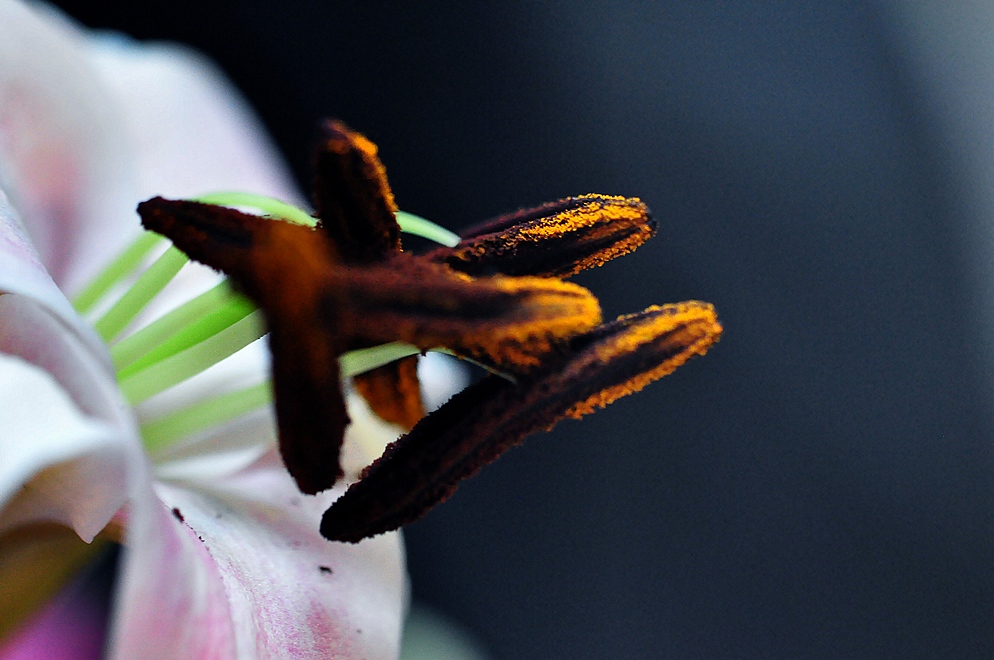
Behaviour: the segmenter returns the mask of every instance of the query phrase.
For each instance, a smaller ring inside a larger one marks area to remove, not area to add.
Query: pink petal
[[[406,585],[402,546],[397,534],[389,534],[355,545],[328,542],[319,536],[317,522],[330,501],[341,494],[341,488],[314,498],[301,495],[273,453],[254,466],[213,485],[189,483],[160,484],[157,489],[166,506],[173,508],[158,533],[130,543],[125,588],[118,603],[117,656],[130,657],[138,650],[180,639],[178,657],[203,657],[184,635],[214,635],[214,629],[195,628],[189,620],[190,607],[175,607],[182,598],[204,584],[219,579],[231,608],[225,613],[217,600],[218,619],[210,619],[220,634],[228,631],[220,617],[229,616],[234,645],[212,657],[334,657],[393,658],[398,652]],[[201,587],[203,594],[194,609],[203,614],[212,591]],[[170,555],[155,547],[156,539],[172,536]],[[198,561],[203,563],[197,571],[189,567]]]
[[[150,477],[145,474],[145,488],[138,488],[127,517],[126,547],[116,593],[112,618],[111,658],[235,658],[235,636],[230,614],[228,594],[211,555],[192,529],[180,524],[152,492]]]
[[[154,195],[191,196],[219,190],[246,190],[294,201],[301,199],[280,159],[251,110],[219,72],[203,58],[180,46],[161,44],[145,47],[121,37],[91,36],[52,7],[0,0],[0,183],[20,215],[45,267],[64,290],[74,291],[140,232],[134,208],[139,201]]]

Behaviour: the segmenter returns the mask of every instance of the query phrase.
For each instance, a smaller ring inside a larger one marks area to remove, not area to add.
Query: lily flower
[[[50,7],[0,0],[0,550],[0,634],[7,633],[75,570],[105,538],[120,541],[124,547],[111,620],[110,656],[123,658],[392,657],[397,655],[407,585],[400,536],[391,533],[356,545],[328,542],[317,531],[322,512],[344,491],[344,482],[315,497],[303,497],[276,454],[272,413],[267,406],[225,424],[207,424],[158,449],[148,443],[148,430],[165,412],[186,410],[206,392],[233,392],[266,379],[269,355],[257,344],[179,385],[141,402],[122,390],[122,371],[103,338],[118,333],[88,319],[116,317],[97,300],[86,320],[74,307],[93,282],[141,231],[133,209],[138,201],[157,194],[187,197],[218,189],[243,189],[294,201],[299,196],[249,109],[211,65],[183,48],[165,45],[140,46],[81,30]],[[217,275],[190,265],[140,314],[139,325],[217,284]],[[352,429],[344,444],[345,472],[354,474],[376,453],[361,442],[382,443],[374,431]],[[110,323],[131,326],[131,312]]]
[[[429,254],[414,255],[401,251],[399,213],[374,144],[340,122],[328,122],[316,160],[316,220],[297,208],[280,222],[197,201],[151,199],[138,206],[145,227],[168,237],[187,255],[228,275],[237,287],[260,306],[271,333],[275,399],[282,459],[302,492],[315,493],[334,486],[342,474],[339,451],[349,419],[345,409],[338,358],[355,349],[399,348],[380,369],[359,378],[359,390],[378,414],[414,428],[385,451],[323,516],[320,532],[330,540],[357,543],[415,521],[450,495],[463,480],[536,431],[547,430],[565,418],[579,418],[672,372],[692,357],[706,353],[723,331],[711,304],[696,301],[656,306],[603,325],[598,301],[587,289],[560,279],[632,251],[655,233],[655,225],[641,200],[586,194],[488,221]],[[493,372],[420,421],[418,382],[404,355],[440,348],[485,366]]]

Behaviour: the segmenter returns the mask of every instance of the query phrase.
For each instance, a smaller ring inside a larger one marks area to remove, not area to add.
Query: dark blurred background
[[[655,212],[661,234],[637,253],[577,279],[601,297],[606,317],[691,297],[715,303],[727,330],[718,347],[666,379],[582,422],[569,422],[505,455],[406,533],[414,596],[464,624],[496,658],[719,657],[994,657],[994,379],[990,226],[971,148],[981,144],[959,120],[988,116],[994,95],[969,78],[984,64],[985,23],[967,15],[942,18],[942,3],[808,2],[385,2],[152,0],[143,2],[58,2],[88,26],[117,28],[140,38],[188,42],[212,56],[250,98],[306,188],[310,142],[320,117],[339,116],[378,143],[401,207],[453,228],[526,205],[591,191],[641,196]]]

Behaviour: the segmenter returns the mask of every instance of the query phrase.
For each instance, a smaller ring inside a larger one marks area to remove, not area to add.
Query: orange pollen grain
[[[562,212],[520,229],[517,236],[510,237],[508,248],[514,249],[519,243],[526,242],[539,244],[548,240],[581,233],[585,241],[607,240],[633,227],[637,230],[626,236],[613,240],[605,247],[574,265],[570,274],[602,265],[611,260],[631,252],[651,238],[653,231],[647,220],[647,209],[637,198],[588,194],[577,198],[590,200],[579,207]]]
[[[529,368],[540,365],[542,355],[550,351],[555,344],[577,334],[590,330],[599,324],[602,318],[599,302],[587,289],[578,285],[549,278],[528,277],[498,278],[493,280],[501,290],[511,294],[523,294],[519,319],[507,319],[484,336],[477,339],[478,350],[500,364]]]
[[[719,339],[722,329],[712,305],[696,302],[687,302],[671,305],[649,307],[646,312],[666,311],[665,315],[653,317],[631,326],[627,331],[597,347],[596,357],[604,365],[620,357],[634,352],[664,336],[668,357],[651,368],[636,375],[624,382],[604,389],[573,406],[565,415],[570,417],[579,418],[611,403],[619,398],[641,390],[650,383],[671,373],[696,355],[702,355]],[[631,315],[618,320],[630,318],[636,315]]]
[[[399,209],[387,180],[386,170],[378,156],[378,146],[363,135],[358,133],[352,133],[353,147],[361,153],[366,164],[371,171],[372,179],[378,182],[382,198],[391,212],[396,213]]]

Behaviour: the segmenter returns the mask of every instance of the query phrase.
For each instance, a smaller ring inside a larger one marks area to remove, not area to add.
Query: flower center
[[[121,391],[133,406],[189,379],[260,339],[267,332],[262,314],[252,302],[232,289],[227,280],[121,338],[142,312],[190,260],[172,245],[149,265],[148,257],[168,239],[146,231],[89,282],[72,302],[79,313],[92,321],[95,329],[109,347]],[[148,451],[157,451],[192,434],[235,419],[268,404],[272,399],[272,386],[269,381],[209,398],[140,423],[142,439]],[[304,210],[275,199],[247,193],[229,192],[206,195],[193,201],[257,211],[271,218],[312,226],[318,221]],[[348,378],[421,351],[407,343],[396,342],[348,352],[340,357],[341,377]],[[401,231],[451,247],[460,242],[458,236],[419,216],[400,211],[396,215]]]

